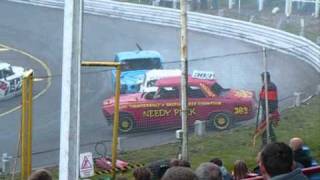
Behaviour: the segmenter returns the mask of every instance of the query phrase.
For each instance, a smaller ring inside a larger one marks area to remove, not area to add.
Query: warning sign
[[[94,170],[92,154],[91,152],[87,152],[85,153],[81,153],[80,156],[80,164],[79,162],[80,168],[80,176],[81,178],[85,178],[90,177],[94,175]]]

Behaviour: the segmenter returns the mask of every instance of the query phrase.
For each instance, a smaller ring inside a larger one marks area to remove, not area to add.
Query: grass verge
[[[194,169],[201,163],[209,160],[214,157],[218,157],[222,159],[228,170],[231,170],[234,161],[240,159],[245,160],[250,168],[251,169],[256,166],[255,157],[260,148],[260,144],[256,144],[256,148],[252,146],[252,137],[254,130],[254,124],[243,125],[230,130],[221,132],[210,132],[204,137],[190,136],[189,143],[190,161]],[[281,121],[279,126],[275,130],[279,141],[288,142],[291,137],[297,136],[302,138],[311,149],[311,155],[318,160],[320,160],[320,141],[319,137],[320,119],[320,96],[316,96],[307,103],[299,107],[288,109],[281,113]],[[131,162],[147,164],[155,160],[175,158],[178,148],[178,143],[172,143],[155,147],[122,153],[119,158]],[[58,179],[58,168],[53,168],[49,170],[53,173],[54,179]],[[129,172],[122,174],[131,178],[131,172]],[[103,179],[103,176],[97,176],[91,179]]]

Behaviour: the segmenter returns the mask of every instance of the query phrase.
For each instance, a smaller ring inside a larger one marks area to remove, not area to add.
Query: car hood
[[[130,103],[137,102],[141,99],[141,97],[142,93],[136,93],[134,94],[125,94],[120,96],[120,104]],[[103,106],[113,106],[114,104],[114,97],[110,97],[112,98],[105,99],[103,102]]]
[[[225,96],[231,98],[247,99],[255,99],[255,93],[253,91],[243,90],[238,90],[232,89],[228,91]]]
[[[138,84],[142,83],[143,80],[145,76],[145,74],[147,70],[137,70],[133,71],[127,71],[121,72],[120,81],[121,79],[121,84]]]

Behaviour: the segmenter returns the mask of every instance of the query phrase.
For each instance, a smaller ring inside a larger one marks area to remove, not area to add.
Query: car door
[[[180,124],[179,118],[180,114],[179,92],[178,88],[170,87],[160,87],[153,97],[145,101],[147,102],[144,103],[147,103],[145,108],[142,114],[143,121],[146,127],[156,127],[154,126],[161,127],[171,127],[176,126]]]

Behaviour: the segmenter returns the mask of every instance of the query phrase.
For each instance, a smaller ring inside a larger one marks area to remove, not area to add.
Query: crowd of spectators
[[[223,161],[219,158],[214,158],[206,162],[202,163],[196,168],[192,169],[190,162],[183,160],[176,159],[155,161],[144,167],[140,167],[133,170],[133,176],[135,180],[237,180],[261,176],[267,180],[301,180],[308,179],[302,172],[301,168],[307,168],[312,166],[312,159],[309,153],[304,148],[304,144],[301,138],[294,137],[290,140],[289,145],[281,142],[275,142],[267,144],[257,155],[256,161],[257,165],[252,171],[250,171],[245,161],[241,160],[236,160],[234,163],[232,172],[230,174],[223,165]],[[51,180],[52,177],[49,171],[42,169],[34,171],[28,180]],[[127,178],[123,176],[118,176],[116,180],[126,180]]]
[[[302,172],[301,168],[306,168],[312,166],[312,159],[309,154],[305,152],[303,142],[301,138],[292,138],[287,146],[287,143],[278,142],[274,142],[266,145],[257,155],[256,161],[257,165],[252,171],[250,171],[245,161],[241,160],[236,160],[233,166],[233,170],[229,173],[223,165],[223,161],[218,158],[214,158],[206,162],[202,163],[196,168],[191,169],[191,164],[187,161],[175,159],[169,160],[162,160],[151,163],[145,167],[134,169],[133,174],[135,180],[178,180],[237,180],[261,176],[265,179],[278,180],[292,179],[293,180],[301,180],[308,179]]]

